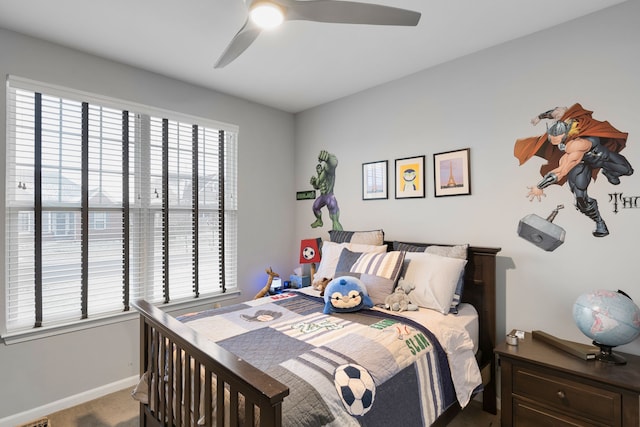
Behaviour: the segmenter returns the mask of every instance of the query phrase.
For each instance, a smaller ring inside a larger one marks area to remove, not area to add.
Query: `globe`
[[[593,344],[599,346],[602,352],[596,358],[607,363],[623,364],[627,362],[620,356],[611,352],[612,347],[626,344],[631,342],[640,336],[640,309],[631,299],[628,295],[621,291],[601,290],[596,290],[579,296],[573,305],[573,318],[580,331],[593,340]]]

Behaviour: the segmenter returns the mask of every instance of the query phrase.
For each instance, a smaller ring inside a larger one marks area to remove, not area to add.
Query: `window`
[[[237,130],[231,126],[98,97],[10,77],[7,94],[8,114],[6,213],[6,253],[7,281],[5,286],[6,316],[3,332],[10,334],[39,327],[67,323],[128,311],[130,301],[141,298],[156,303],[167,303],[223,293],[236,287],[237,179]]]
[[[93,229],[98,230],[106,230],[107,228],[107,213],[105,212],[92,212],[90,215],[90,219],[92,226]]]

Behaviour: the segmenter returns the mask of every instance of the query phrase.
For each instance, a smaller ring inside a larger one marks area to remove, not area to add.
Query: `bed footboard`
[[[199,337],[193,330],[144,300],[139,300],[132,304],[140,313],[140,356],[141,376],[147,373],[148,403],[140,403],[140,426],[190,426],[203,425],[232,426],[243,425],[247,426],[278,427],[282,425],[282,401],[289,393],[288,387],[212,342]]]

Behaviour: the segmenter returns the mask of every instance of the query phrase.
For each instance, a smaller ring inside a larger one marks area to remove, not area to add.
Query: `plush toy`
[[[266,271],[268,278],[266,284],[254,297],[254,299],[258,299],[266,295],[269,291],[274,277],[280,277],[278,273],[274,272],[270,266]]]
[[[408,294],[415,288],[414,284],[404,280],[405,279],[400,279],[394,292],[386,297],[384,305],[388,310],[401,312],[404,311],[414,311],[418,310],[418,305],[412,304]]]
[[[323,278],[316,282],[314,284],[314,288],[320,291],[320,296],[324,296],[324,293],[327,286],[331,280],[332,279],[327,278]]]
[[[351,312],[359,310],[366,307],[369,308],[373,307],[373,303],[368,294],[365,286],[358,278],[350,276],[341,276],[330,281],[325,288],[324,296],[325,306],[323,312],[325,314],[329,314],[333,312]]]

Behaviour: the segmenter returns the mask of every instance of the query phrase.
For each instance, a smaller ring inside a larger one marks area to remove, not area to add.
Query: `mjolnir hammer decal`
[[[558,205],[546,219],[534,214],[528,215],[521,219],[518,226],[518,235],[526,240],[547,251],[552,251],[564,243],[565,231],[562,227],[552,223],[558,213],[559,209],[564,208],[564,205]]]

